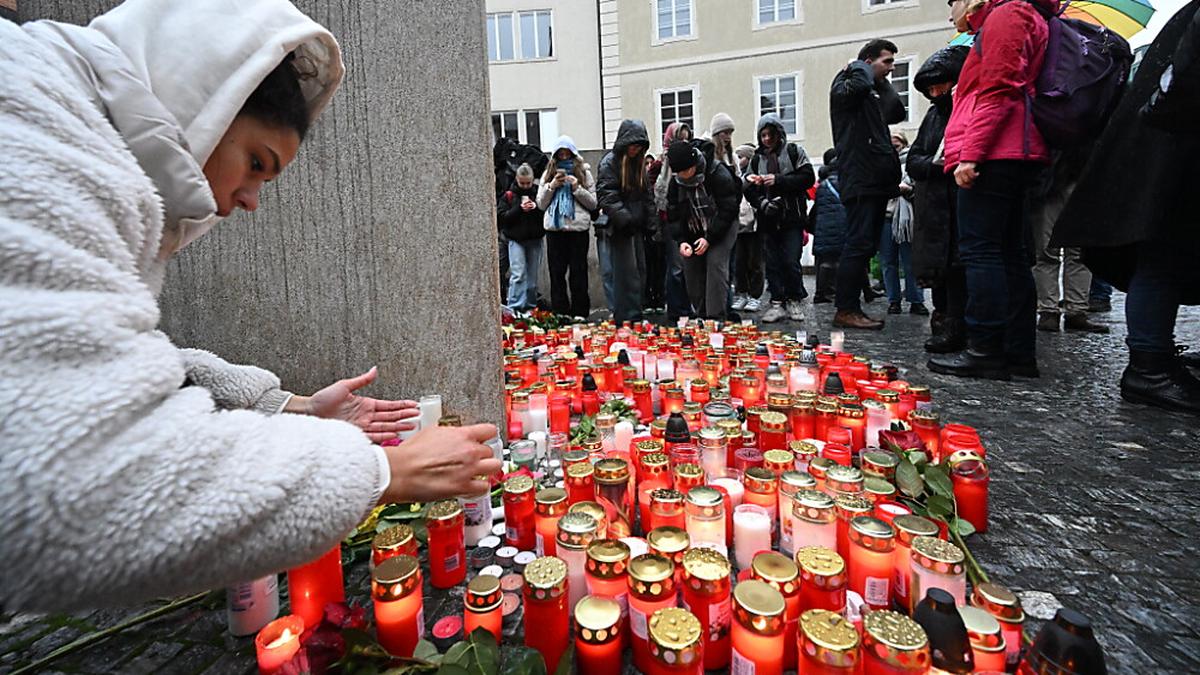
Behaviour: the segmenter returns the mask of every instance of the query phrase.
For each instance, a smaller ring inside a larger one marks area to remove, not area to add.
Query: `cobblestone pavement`
[[[1115,312],[1097,317],[1114,329],[1111,335],[1038,333],[1042,379],[999,383],[963,381],[929,373],[920,346],[928,331],[922,317],[890,316],[884,332],[847,334],[846,349],[898,364],[907,380],[931,384],[944,417],[978,426],[992,461],[992,517],[989,533],[970,538],[971,549],[993,578],[1021,593],[1034,627],[1062,603],[1091,616],[1113,673],[1200,673],[1200,577],[1195,542],[1200,536],[1200,498],[1195,487],[1200,476],[1198,419],[1122,403],[1116,385],[1125,361],[1123,315],[1119,306]],[[255,671],[252,640],[231,638],[225,630],[223,594],[215,594],[203,602],[126,631],[51,664],[45,672],[90,673],[251,673]],[[88,632],[113,625],[152,607],[108,610],[67,617],[0,616],[0,672],[7,672],[36,660]],[[426,616],[429,622],[461,610],[461,593],[426,593]],[[778,323],[780,329],[828,332],[832,308],[804,306],[809,319],[802,324]],[[352,597],[362,599],[369,587],[365,562],[357,561],[346,568],[347,587]],[[1200,309],[1182,313],[1178,340],[1200,345]],[[887,305],[877,300],[867,312],[882,313]]]

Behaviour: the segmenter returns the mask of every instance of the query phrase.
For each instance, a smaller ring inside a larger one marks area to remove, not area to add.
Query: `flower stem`
[[[952,526],[949,531],[950,536],[954,543],[963,551],[967,565],[967,572],[972,584],[989,583],[990,579],[986,573],[981,567],[970,551],[963,538]]]

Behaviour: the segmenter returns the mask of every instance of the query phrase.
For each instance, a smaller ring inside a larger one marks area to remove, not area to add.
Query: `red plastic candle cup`
[[[575,659],[580,675],[620,673],[622,665],[622,648],[623,622],[621,606],[612,598],[592,595],[584,598],[576,605],[574,612],[576,629],[575,634]]]
[[[789,412],[789,420],[791,428],[790,439],[795,440],[802,440],[813,437],[813,432],[815,417],[814,400],[802,400],[798,400],[794,403]]]
[[[674,569],[675,565],[670,557],[653,553],[648,553],[631,559],[627,580],[628,586],[630,641],[632,646],[634,667],[643,672],[649,672],[651,668],[648,625],[649,619],[657,610],[676,606],[677,598]]]
[[[888,610],[878,610],[866,613],[863,619],[862,642],[862,672],[866,675],[921,675],[929,672],[931,662],[930,647],[924,628],[905,615]]]
[[[525,583],[523,589],[524,600],[525,644],[541,653],[548,672],[556,670],[570,638],[570,616],[568,608],[568,581],[567,564],[557,557],[547,556],[535,560],[526,567],[524,573]]]
[[[884,609],[890,606],[892,596],[891,584],[896,572],[894,558],[895,537],[893,528],[883,521],[872,516],[857,516],[852,521],[850,531],[849,588],[860,595],[871,610]]]
[[[653,418],[653,411],[651,385],[649,381],[644,379],[635,379],[630,382],[630,388],[634,402],[634,406],[637,411],[640,423],[648,424]]]
[[[684,501],[685,497],[682,493],[674,489],[651,486],[652,489],[649,494],[648,515],[649,515],[647,531],[666,526],[682,529],[686,528]]]
[[[777,536],[778,530],[778,477],[771,471],[763,467],[751,467],[744,472],[743,483],[745,489],[743,499],[743,504],[752,504],[762,507],[767,513],[771,522],[772,533]]]
[[[795,558],[800,574],[800,607],[802,613],[816,608],[840,614],[845,610],[848,578],[844,559],[831,549],[819,546],[807,546],[798,549]]]
[[[870,515],[873,511],[874,505],[865,497],[843,494],[835,496],[835,511],[837,515],[837,534],[838,552],[848,564],[851,544],[849,535],[851,520],[858,516]]]
[[[426,521],[428,533],[428,550],[431,584],[436,588],[450,588],[459,584],[466,578],[466,562],[464,528],[464,513],[459,501],[452,499],[434,502],[427,508]]]
[[[909,595],[912,582],[912,567],[911,548],[914,538],[936,536],[938,529],[935,523],[927,518],[911,514],[897,515],[891,523],[895,532],[895,544],[893,552],[893,568],[894,572],[892,590],[893,597],[900,607],[910,607]]]
[[[1009,589],[994,583],[975,584],[970,601],[970,605],[988,612],[999,622],[1006,647],[1006,662],[1011,666],[1015,666],[1019,660],[1023,639],[1023,625],[1025,616],[1019,600]]]
[[[556,394],[550,398],[548,410],[550,431],[553,433],[569,433],[570,421],[570,399],[568,395]]]
[[[844,404],[839,407],[839,415],[837,419],[837,424],[851,431],[850,448],[856,452],[861,451],[866,446],[866,422],[865,411],[860,404]]]
[[[875,503],[875,507],[872,515],[880,519],[889,524],[893,524],[896,517],[913,513],[910,508],[899,502],[888,500],[883,500]]]
[[[424,632],[423,602],[421,587],[421,574],[417,560],[414,556],[401,555],[385,561],[372,572],[372,594],[377,636],[380,644],[391,655],[406,658],[411,657]]]
[[[692,612],[682,608],[669,607],[656,611],[648,620],[650,640],[650,662],[647,668],[641,671],[646,675],[703,675],[705,655],[704,627],[701,622]]]
[[[734,468],[744,473],[747,469],[755,467],[761,467],[763,464],[763,454],[758,448],[746,447],[740,447],[734,453]]]
[[[752,673],[756,675],[782,675],[784,669],[785,619],[785,599],[779,591],[762,581],[751,579],[737,584],[733,593],[733,618],[731,630],[731,651],[732,673]]]
[[[259,631],[255,639],[256,652],[258,668],[261,675],[270,675],[277,672],[294,657],[300,648],[300,636],[304,633],[305,622],[300,616],[293,614],[272,621]]]
[[[701,486],[705,484],[706,476],[701,466],[697,463],[687,463],[675,466],[673,472],[675,489],[682,493],[686,496],[692,488]]]
[[[610,598],[619,604],[622,616],[627,614],[628,601],[627,594],[628,590],[627,575],[631,551],[627,544],[617,539],[602,539],[593,541],[587,546],[585,574],[587,589],[590,595]]]
[[[585,461],[567,466],[564,472],[564,484],[566,489],[568,504],[572,505],[580,502],[595,501],[596,497],[596,491],[594,477],[594,468],[590,461]]]
[[[837,403],[819,399],[815,405],[815,414],[812,438],[822,440],[826,438],[830,427],[837,426],[838,414],[838,408]]]
[[[683,601],[699,620],[702,625],[704,665],[706,670],[728,668],[731,657],[730,629],[731,619],[731,566],[728,559],[718,551],[710,548],[692,548],[683,555],[684,578],[683,589]]]
[[[941,431],[940,418],[938,414],[931,410],[922,409],[913,411],[909,417],[913,430],[924,444],[928,456],[934,461],[941,461],[940,447]]]
[[[288,589],[292,613],[300,616],[304,621],[306,626],[316,626],[320,624],[327,604],[344,602],[345,597],[340,544],[333,549],[314,561],[288,571]]]
[[[787,416],[780,412],[767,411],[759,416],[759,444],[762,451],[775,450],[786,450],[788,440],[787,436],[788,422]]]
[[[982,457],[985,456],[983,447],[979,437],[977,435],[955,432],[943,434],[941,446],[941,460],[944,461],[952,457],[957,453],[968,452],[976,453]]]
[[[555,539],[557,535],[557,522],[565,514],[568,507],[567,495],[565,490],[558,488],[547,488],[537,492],[535,496],[535,514],[536,542],[535,551],[538,556],[555,555]]]
[[[952,467],[951,476],[959,516],[972,524],[977,532],[987,532],[988,509],[989,471],[986,462],[981,458],[976,457],[959,462]]]
[[[508,479],[504,484],[503,499],[506,526],[505,543],[520,550],[533,550],[536,546],[535,497],[533,480],[529,475],[519,474]]]
[[[464,595],[464,604],[463,627],[465,634],[469,636],[476,628],[481,627],[492,633],[498,644],[502,639],[503,615],[502,608],[503,594],[499,578],[493,575],[480,575],[471,580]]]
[[[412,528],[403,524],[398,524],[390,527],[378,533],[372,541],[372,549],[371,568],[396,555],[407,555],[418,556],[418,546]]]
[[[800,583],[798,567],[792,559],[780,553],[770,552],[756,555],[750,569],[752,578],[766,583],[780,593],[785,603],[784,626],[783,669],[788,670],[796,670],[798,661],[797,648],[797,634],[800,612]]]
[[[837,464],[847,467],[852,466],[852,450],[846,445],[838,443],[828,442],[821,451],[821,456],[831,460]],[[831,433],[837,429],[831,429]]]

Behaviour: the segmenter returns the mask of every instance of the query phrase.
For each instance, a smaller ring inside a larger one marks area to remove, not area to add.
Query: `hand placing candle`
[[[417,428],[418,402],[410,400],[384,400],[355,395],[356,391],[371,384],[378,376],[377,368],[372,367],[368,372],[356,377],[340,380],[320,390],[310,397],[294,396],[285,405],[284,412],[312,415],[318,417],[345,421],[361,428],[372,441],[378,443],[395,438],[401,432],[413,431]]]
[[[500,460],[494,458],[492,449],[483,443],[495,437],[497,430],[493,424],[479,424],[465,427],[436,427],[423,430],[399,445],[384,448],[388,458],[391,476],[389,486],[382,499],[381,503],[426,502],[468,494],[480,494],[491,488],[485,478],[501,470]]]

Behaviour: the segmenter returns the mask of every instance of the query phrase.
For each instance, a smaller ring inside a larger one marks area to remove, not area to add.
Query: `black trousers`
[[[551,296],[552,311],[558,314],[587,317],[590,312],[589,281],[588,274],[588,253],[591,239],[589,231],[574,232],[565,231],[561,232],[547,232],[546,239]]]
[[[845,204],[847,217],[845,242],[837,273],[835,302],[837,310],[861,312],[860,294],[862,287],[862,273],[877,250],[885,220],[887,199],[883,197],[860,197]]]
[[[666,254],[663,243],[654,241],[652,232],[643,233],[646,272],[644,281],[643,296],[643,306],[647,308],[661,308],[665,306],[664,294],[665,264]]]
[[[748,232],[737,235],[735,251],[735,283],[737,293],[745,294],[752,298],[758,299],[763,295],[765,282],[763,250],[763,243],[758,232]]]

